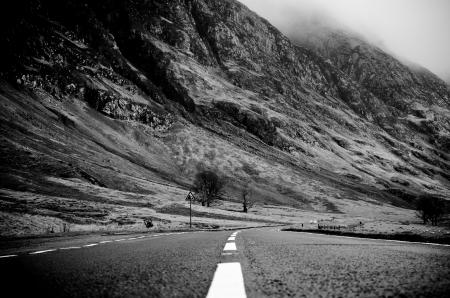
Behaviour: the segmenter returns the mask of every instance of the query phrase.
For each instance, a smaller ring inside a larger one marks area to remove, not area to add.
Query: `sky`
[[[238,0],[269,21],[283,32],[287,31],[293,22],[293,15],[303,16],[320,15],[353,30],[382,45],[390,52],[402,59],[424,66],[450,83],[450,0]]]

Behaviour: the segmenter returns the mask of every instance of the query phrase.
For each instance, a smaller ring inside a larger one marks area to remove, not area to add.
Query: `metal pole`
[[[192,229],[192,206],[191,208],[192,202],[192,198],[191,194],[189,194],[190,208],[190,229]]]

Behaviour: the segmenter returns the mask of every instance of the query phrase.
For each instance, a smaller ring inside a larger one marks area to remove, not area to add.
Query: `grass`
[[[383,239],[387,239],[409,241],[426,242],[450,244],[450,218],[446,218],[437,226],[424,225],[413,213],[408,221],[404,215],[404,220],[395,220],[394,218],[374,219],[369,220],[366,218],[333,217],[326,220],[321,220],[313,224],[305,222],[301,224],[293,225],[285,229],[287,231],[304,232],[308,232],[333,235],[350,236],[365,238]]]
[[[263,219],[263,218],[260,219],[245,217],[244,213],[239,216],[239,211],[233,211],[229,209],[228,211],[234,212],[238,215],[233,216],[233,215],[218,214],[207,212],[202,212],[194,210],[192,212],[192,216],[199,218],[204,217],[208,218],[232,220],[244,220],[249,222],[268,223],[278,224],[282,224],[285,222],[279,222],[271,220],[268,218]],[[178,215],[189,216],[190,212],[188,207],[183,206],[179,204],[174,204],[160,208],[155,209],[159,213]]]

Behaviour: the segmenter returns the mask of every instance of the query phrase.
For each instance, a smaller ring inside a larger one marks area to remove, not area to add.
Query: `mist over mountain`
[[[348,32],[356,32],[376,45],[400,59],[424,66],[445,80],[450,72],[450,60],[447,54],[450,50],[450,37],[447,32],[450,27],[450,3],[445,0],[437,0],[430,2],[418,0],[399,0],[395,1],[383,0],[376,1],[366,0],[285,0],[274,1],[270,0],[242,0],[241,2],[268,20],[285,34],[303,34],[312,28],[310,24],[315,23],[312,27],[319,28],[325,24],[330,28],[339,29]]]
[[[1,40],[5,50],[1,58],[0,108],[0,173],[2,233],[29,233],[51,224],[66,222],[81,225],[133,223],[149,215],[164,224],[185,226],[187,222],[184,200],[199,169],[211,169],[227,179],[225,202],[239,203],[239,192],[248,182],[253,185],[259,205],[295,208],[304,211],[375,217],[411,209],[416,196],[426,193],[448,198],[450,191],[450,96],[448,85],[425,69],[413,69],[358,35],[324,26],[312,26],[298,36],[296,29],[286,36],[275,27],[242,4],[233,0],[118,1],[110,0],[31,0],[18,2],[2,19]],[[226,209],[221,218],[231,222],[237,219]],[[35,221],[35,229],[27,223]]]

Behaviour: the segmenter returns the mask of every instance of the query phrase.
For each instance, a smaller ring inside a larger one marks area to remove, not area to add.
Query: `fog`
[[[335,24],[339,24],[363,35],[368,39],[377,43],[398,57],[415,63],[424,66],[448,82],[450,81],[450,0],[239,0],[254,11],[268,20],[282,31],[286,33],[290,32],[294,24],[299,22],[299,18],[317,18],[330,20]],[[296,25],[295,30],[300,29]]]

